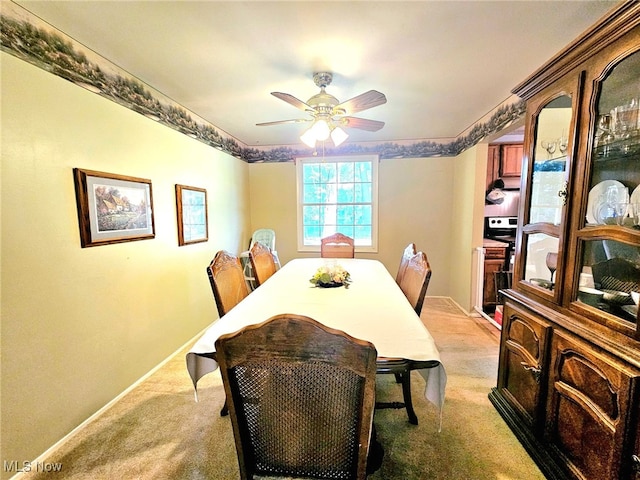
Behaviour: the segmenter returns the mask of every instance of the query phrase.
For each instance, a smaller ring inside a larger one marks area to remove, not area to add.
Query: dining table
[[[329,327],[340,330],[356,338],[369,341],[376,347],[379,361],[386,359],[403,359],[425,379],[425,398],[438,408],[441,426],[447,376],[434,340],[426,327],[390,273],[381,262],[371,259],[342,258],[338,259],[316,258],[297,258],[288,262],[268,279],[223,316],[212,323],[195,343],[186,355],[186,365],[194,386],[196,401],[198,400],[197,384],[200,378],[218,368],[215,356],[215,342],[221,335],[235,332],[249,325],[260,323],[278,314],[289,313],[307,316]],[[336,288],[325,288],[314,285],[309,281],[319,268],[337,265],[341,267],[350,274],[350,283]]]

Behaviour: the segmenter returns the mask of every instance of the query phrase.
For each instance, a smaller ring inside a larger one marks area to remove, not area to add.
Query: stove
[[[508,244],[507,253],[507,259],[510,259],[512,254],[515,252],[515,246],[517,227],[517,217],[512,217],[501,216],[497,217],[485,217],[485,222],[484,237],[490,239],[503,242]]]

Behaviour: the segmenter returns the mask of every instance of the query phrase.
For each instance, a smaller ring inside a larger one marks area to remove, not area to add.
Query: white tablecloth
[[[348,288],[316,288],[309,281],[316,269],[326,263],[328,259],[308,258],[291,260],[235,307],[209,327],[186,356],[187,367],[197,393],[197,383],[200,378],[218,368],[217,363],[210,357],[215,350],[215,341],[222,334],[236,331],[248,325],[261,322],[277,314],[290,313],[308,316],[330,327],[341,330],[356,338],[367,340],[375,345],[379,357],[400,358],[416,361],[437,361],[437,365],[432,368],[417,369],[426,381],[425,397],[442,411],[446,384],[446,373],[432,337],[386,268],[377,260],[355,259],[333,259],[350,273],[352,282]]]

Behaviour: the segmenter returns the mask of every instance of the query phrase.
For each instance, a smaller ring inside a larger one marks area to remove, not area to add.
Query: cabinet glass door
[[[567,183],[570,160],[570,133],[572,129],[572,95],[562,94],[554,97],[544,104],[535,118],[535,133],[529,149],[532,153],[529,184],[530,191],[528,208],[525,214],[523,229],[523,269],[520,277],[528,284],[555,296],[557,271],[561,266],[561,248],[562,226],[565,220],[565,207],[567,199]]]
[[[611,68],[596,85],[595,115],[592,121],[594,134],[591,143],[589,188],[583,228],[578,233],[580,257],[579,285],[574,297],[581,306],[614,316],[612,321],[635,332],[638,319],[638,293],[640,288],[640,51],[627,56]]]

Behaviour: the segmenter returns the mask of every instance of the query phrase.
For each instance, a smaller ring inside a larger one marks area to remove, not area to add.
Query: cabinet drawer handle
[[[540,382],[541,372],[541,368],[540,368],[533,366],[528,365],[526,362],[521,362],[521,366],[525,369],[523,370],[530,372],[534,378],[535,381],[538,385]]]

